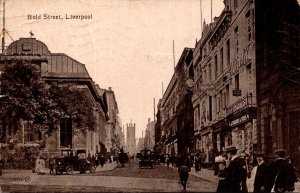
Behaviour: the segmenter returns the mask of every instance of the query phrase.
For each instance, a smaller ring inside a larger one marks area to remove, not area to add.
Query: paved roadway
[[[178,181],[178,172],[173,168],[168,168],[163,165],[155,165],[153,169],[147,168],[139,169],[136,162],[129,167],[119,168],[109,171],[99,171],[92,174],[88,173],[84,174],[75,173],[72,175],[52,175],[48,174],[44,175],[37,175],[28,171],[19,171],[12,173],[4,173],[4,174],[0,183],[2,191],[34,192],[101,192],[181,192],[182,188]],[[216,189],[216,183],[211,182],[191,175],[188,183],[187,192],[214,192]]]

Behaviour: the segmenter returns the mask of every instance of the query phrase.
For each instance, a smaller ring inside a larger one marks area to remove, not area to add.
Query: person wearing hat
[[[279,149],[275,151],[275,161],[271,164],[272,184],[273,187],[275,192],[284,192],[288,190],[288,183],[289,175],[288,165],[287,161],[285,159],[285,155],[286,151],[283,149]]]
[[[225,179],[218,183],[222,186],[217,188],[217,192],[242,192],[241,184],[243,183],[243,178],[244,180],[247,175],[246,166],[245,167],[245,162],[241,157],[237,156],[237,150],[239,150],[235,147],[228,147],[226,151],[230,162],[226,170]]]
[[[270,168],[268,164],[264,161],[264,154],[259,152],[259,153],[256,154],[257,165],[256,172],[254,180],[254,187],[253,192],[269,192],[271,191],[270,178]]]

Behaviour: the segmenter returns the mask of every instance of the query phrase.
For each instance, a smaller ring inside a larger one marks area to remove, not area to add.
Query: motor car
[[[151,150],[142,150],[140,151],[139,162],[139,168],[145,167],[149,167],[153,168],[153,162],[154,164],[153,155],[152,157],[153,153],[152,155]]]
[[[70,175],[71,174],[73,174],[73,171],[79,171],[80,173],[84,173],[89,170],[91,174],[92,173],[96,172],[96,164],[90,161],[86,158],[86,151],[83,149],[79,149],[75,150],[71,149],[64,149],[62,150],[61,151],[61,155],[59,156],[54,157],[55,163],[55,170],[57,175],[61,175],[64,171],[65,172]]]

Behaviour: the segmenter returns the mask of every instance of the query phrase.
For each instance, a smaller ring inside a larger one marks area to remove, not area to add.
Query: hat
[[[232,147],[228,147],[226,150],[227,153],[233,152],[239,150],[234,146],[230,146]]]
[[[280,157],[284,158],[285,156],[286,151],[285,150],[281,148],[282,149],[278,149],[275,151],[275,155],[276,154]]]
[[[257,152],[256,155],[258,157],[264,157],[264,154],[261,152]]]

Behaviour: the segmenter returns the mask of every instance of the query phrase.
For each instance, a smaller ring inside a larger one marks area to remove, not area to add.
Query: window
[[[231,65],[230,64],[230,59],[231,61],[230,56],[230,39],[228,39],[226,43],[227,53],[227,66]]]
[[[215,79],[217,79],[218,75],[218,66],[217,53],[215,56]]]
[[[68,147],[72,148],[72,119],[62,119],[60,122],[60,143],[61,147]]]
[[[235,32],[236,44],[236,51],[238,54],[239,50],[239,30],[237,25],[234,31]]]
[[[224,68],[223,63],[223,46],[220,50],[220,72],[222,73],[224,69],[222,68]]]
[[[238,0],[234,0],[233,3],[234,10],[236,10],[238,6]]]
[[[225,99],[226,97],[225,104],[225,109],[228,105],[229,107],[229,95],[230,97],[229,88],[229,84],[227,84],[226,87],[226,95]]]
[[[211,121],[212,121],[212,96],[209,96],[209,107],[208,120]]]
[[[245,16],[246,16],[248,27],[248,41],[251,41],[252,37],[252,32],[251,23],[251,19],[250,14],[251,16],[250,12],[251,14],[250,10],[248,10]]]
[[[212,79],[212,73],[211,64],[208,65],[209,71],[209,83],[211,83]]]
[[[238,90],[239,90],[239,74],[235,75],[235,89]]]

